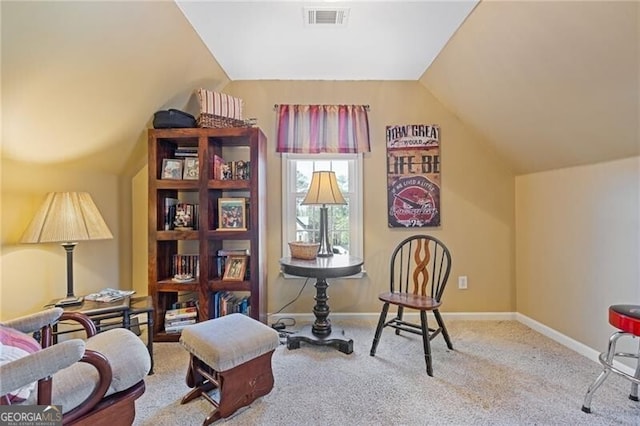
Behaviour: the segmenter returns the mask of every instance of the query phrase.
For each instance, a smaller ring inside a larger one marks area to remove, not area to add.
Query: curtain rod
[[[362,105],[365,109],[365,110],[369,111],[370,110],[370,106],[368,105]],[[280,104],[274,104],[274,105],[273,109],[276,110],[279,108]]]

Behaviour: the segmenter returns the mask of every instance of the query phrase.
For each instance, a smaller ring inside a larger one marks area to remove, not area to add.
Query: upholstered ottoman
[[[213,404],[215,408],[203,422],[203,426],[210,424],[219,419],[228,417],[240,408],[249,405],[256,399],[269,393],[273,387],[274,381],[271,365],[272,354],[279,344],[278,333],[273,329],[243,314],[235,313],[218,318],[198,323],[183,329],[180,340],[181,345],[190,353],[190,361],[186,381],[188,386],[194,389],[184,396],[181,402],[183,404],[201,396]]]

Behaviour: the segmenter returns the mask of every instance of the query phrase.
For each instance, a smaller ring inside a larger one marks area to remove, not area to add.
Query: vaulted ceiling
[[[2,156],[20,161],[54,161],[62,163],[72,158],[82,160],[85,166],[109,170],[122,166],[131,150],[131,141],[142,137],[151,112],[165,105],[184,103],[193,87],[222,87],[233,79],[380,79],[418,80],[467,125],[485,137],[512,165],[519,174],[640,155],[639,141],[640,59],[640,3],[631,1],[575,2],[536,1],[426,2],[198,2],[177,4],[171,1],[151,2],[26,2],[0,1],[2,25]],[[350,7],[347,26],[333,29],[334,35],[318,42],[319,30],[304,28],[302,6]],[[289,56],[281,57],[282,41],[267,38],[268,30],[287,39]],[[282,63],[292,72],[288,75],[276,66]],[[392,41],[395,48],[382,46],[382,41]],[[96,122],[105,130],[96,135]],[[215,41],[224,37],[224,49]],[[337,41],[344,47],[330,46]]]
[[[199,2],[176,0],[181,10],[212,53],[232,80],[418,80],[479,0],[439,1],[359,1],[337,2],[273,1],[244,2],[232,1],[209,1]]]

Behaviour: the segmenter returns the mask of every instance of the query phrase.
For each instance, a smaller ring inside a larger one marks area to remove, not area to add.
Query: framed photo
[[[218,218],[219,220],[219,230],[232,230],[243,231],[247,229],[246,220],[245,198],[221,198],[218,200],[219,214]]]
[[[245,274],[246,270],[247,258],[246,256],[228,256],[225,263],[225,270],[223,280],[228,281],[244,281]]]
[[[182,180],[183,161],[179,159],[163,159],[162,168],[161,179],[167,179]]]
[[[198,158],[184,158],[184,166],[183,179],[188,180],[199,180],[199,162]]]

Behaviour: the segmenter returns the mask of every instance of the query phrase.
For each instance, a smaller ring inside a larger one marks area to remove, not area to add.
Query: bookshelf
[[[180,333],[164,331],[165,313],[183,299],[196,299],[198,304],[198,321],[203,321],[234,309],[242,309],[253,318],[266,322],[266,172],[266,138],[259,128],[188,128],[184,129],[148,129],[149,180],[148,257],[148,291],[153,301],[155,314],[154,341],[178,341]],[[224,279],[224,267],[225,253],[247,253],[244,276]],[[199,171],[189,173],[188,179],[178,179],[174,168],[182,166],[184,171],[187,158],[191,168],[195,163]],[[213,303],[226,303],[224,307]]]

